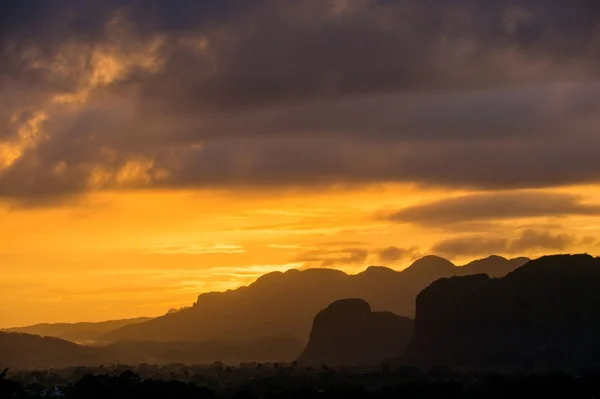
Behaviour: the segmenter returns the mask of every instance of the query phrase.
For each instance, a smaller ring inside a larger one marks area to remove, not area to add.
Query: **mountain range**
[[[0,367],[25,368],[45,368],[116,363],[203,364],[219,361],[231,364],[243,362],[289,362],[296,358],[301,365],[337,365],[380,364],[382,360],[397,357],[391,363],[423,367],[444,366],[455,368],[508,370],[523,369],[571,369],[600,366],[600,307],[600,259],[587,255],[556,255],[542,257],[517,267],[525,259],[509,260],[493,256],[459,268],[438,257],[425,257],[400,273],[381,267],[372,267],[356,276],[326,269],[267,274],[248,287],[222,293],[202,294],[195,306],[157,318],[125,325],[104,335],[113,335],[129,329],[154,334],[157,319],[160,327],[171,331],[166,337],[192,336],[197,339],[128,340],[85,346],[59,339],[14,332],[0,332]],[[416,297],[416,312],[414,320],[385,310],[376,310],[364,299],[352,294],[358,292],[379,301],[379,306],[402,307],[410,282],[427,284]],[[282,330],[299,332],[305,312],[331,297],[339,297],[316,310],[310,318],[308,344],[302,336],[281,334]],[[203,338],[227,329],[235,333],[211,339]],[[245,330],[255,334],[236,339]],[[210,333],[201,333],[203,324]],[[447,274],[439,279],[431,276]]]
[[[0,368],[9,367],[12,369],[40,369],[61,368],[76,365],[99,365],[108,360],[104,351],[98,349],[80,345],[64,340],[57,338],[34,335],[22,333],[8,332],[0,332]]]
[[[382,266],[372,266],[357,275],[349,275],[339,270],[325,269],[290,270],[284,273],[275,272],[264,275],[248,286],[224,292],[213,292],[200,295],[194,306],[140,323],[130,324],[104,334],[100,339],[106,342],[127,341],[203,341],[219,339],[238,340],[248,340],[279,336],[293,336],[304,340],[308,338],[314,315],[338,299],[351,298],[361,298],[368,302],[375,311],[389,311],[399,315],[410,317],[414,314],[414,302],[418,293],[434,281],[445,277],[484,273],[494,277],[502,276],[526,263],[528,258],[507,259],[497,256],[491,256],[459,267],[447,260],[436,256],[426,256],[402,271],[396,271]]]
[[[305,342],[293,337],[277,337],[248,341],[234,341],[220,340],[200,342],[129,342],[125,341],[102,346],[84,346],[58,338],[12,332],[0,332],[0,369],[7,367],[14,369],[54,369],[75,366],[93,366],[119,364],[137,365],[143,363],[164,365],[171,364],[209,364],[219,361],[226,364],[281,362],[293,362],[305,346]]]
[[[145,322],[151,319],[150,317],[139,317],[130,319],[114,320],[99,322],[58,323],[43,323],[22,327],[17,327],[5,329],[3,331],[16,332],[51,337],[55,337],[81,344],[94,344],[100,337],[109,332],[127,325]]]

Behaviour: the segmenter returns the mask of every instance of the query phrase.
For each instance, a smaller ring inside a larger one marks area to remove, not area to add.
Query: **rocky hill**
[[[541,365],[545,367],[576,367],[600,364],[600,288],[600,259],[587,255],[558,255],[543,257],[533,261],[501,278],[494,279],[484,275],[476,275],[443,279],[432,284],[417,296],[414,335],[406,354],[406,362],[424,366],[439,365],[461,367],[532,367]]]
[[[361,299],[345,299],[334,302],[315,316],[308,344],[298,359],[300,365],[378,365],[385,359],[402,355],[412,334],[413,323],[411,319],[396,315],[390,312],[372,312],[369,304]]]
[[[111,360],[109,354],[103,350],[79,345],[60,339],[13,332],[0,332],[0,368],[9,367],[13,369],[45,369],[67,367],[77,365],[98,365]]]
[[[59,323],[44,323],[21,327],[10,328],[2,331],[18,332],[36,335],[60,338],[66,340],[83,344],[89,344],[94,343],[103,335],[114,330],[128,325],[145,322],[152,319],[149,317],[138,318],[97,322]]]

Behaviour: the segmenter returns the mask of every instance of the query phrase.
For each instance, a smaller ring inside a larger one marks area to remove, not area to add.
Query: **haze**
[[[0,307],[0,328],[41,322],[92,321],[156,315],[194,303],[199,293],[237,288],[268,272],[327,266],[355,274],[374,264],[401,270],[423,255],[436,254],[460,264],[491,254],[534,257],[547,253],[600,253],[600,124],[600,9],[594,0],[573,2],[565,9],[563,1],[448,1],[334,0],[109,1],[25,0],[0,3],[0,274],[4,306]]]

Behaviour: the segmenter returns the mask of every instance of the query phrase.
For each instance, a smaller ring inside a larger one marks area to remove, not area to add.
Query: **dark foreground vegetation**
[[[300,399],[321,398],[427,398],[431,399],[474,398],[600,398],[600,373],[586,373],[572,374],[547,372],[538,374],[504,374],[500,373],[456,374],[447,369],[437,368],[424,373],[415,368],[385,369],[331,369],[325,366],[317,369],[286,365],[248,365],[234,368],[217,365],[198,367],[174,366],[170,368],[160,368],[145,366],[123,371],[117,367],[109,370],[79,368],[59,371],[25,372],[0,378],[0,398],[31,398],[54,397],[85,399],[124,398],[266,398],[296,398]]]

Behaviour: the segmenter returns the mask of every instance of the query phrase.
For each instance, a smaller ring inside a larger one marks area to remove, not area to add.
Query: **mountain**
[[[271,337],[258,340],[244,341],[233,341],[223,340],[204,342],[120,342],[103,346],[84,346],[56,338],[13,332],[0,332],[0,370],[7,366],[13,369],[39,369],[62,368],[77,366],[96,366],[102,364],[139,364],[143,363],[160,364],[210,364],[217,362],[236,365],[243,362],[293,362],[304,347],[305,341],[290,337]]]
[[[465,274],[474,270],[498,276],[523,264],[527,259],[508,260],[498,257],[491,257],[463,267],[457,267],[449,261],[435,256],[428,256],[415,262],[405,270],[399,272],[383,267],[370,267],[357,275],[350,275],[338,270],[323,269],[291,270],[284,273],[276,272],[262,276],[249,286],[223,292],[214,292],[200,295],[192,307],[138,324],[125,326],[104,335],[102,339],[109,341],[129,340],[154,341],[203,341],[221,338],[228,339],[255,339],[274,336],[294,336],[305,340],[308,336],[314,315],[334,301],[345,298],[364,298],[375,310],[392,312],[399,315],[412,316],[414,312],[414,301],[420,291],[439,278]]]
[[[70,341],[84,344],[88,344],[97,341],[99,337],[113,330],[126,326],[151,320],[149,317],[140,317],[131,319],[115,320],[100,322],[61,323],[52,323],[54,324],[45,323],[22,327],[9,328],[2,331],[19,332],[29,334],[44,336],[61,338]]]
[[[12,369],[45,369],[67,367],[75,365],[99,365],[111,359],[104,350],[79,345],[61,339],[14,332],[0,332],[0,368],[9,367]]]
[[[544,257],[531,261],[502,278],[491,278],[485,275],[475,275],[442,279],[433,283],[419,294],[416,301],[415,331],[404,359],[409,363],[422,366],[479,367],[490,368],[513,367],[574,367],[595,365],[600,362],[600,279],[600,259],[587,255],[557,255]]]
[[[342,299],[331,304],[315,316],[308,344],[298,359],[300,365],[376,365],[388,358],[395,357],[402,355],[412,334],[413,323],[411,319],[396,315],[390,312],[372,312],[369,304],[361,299]]]

